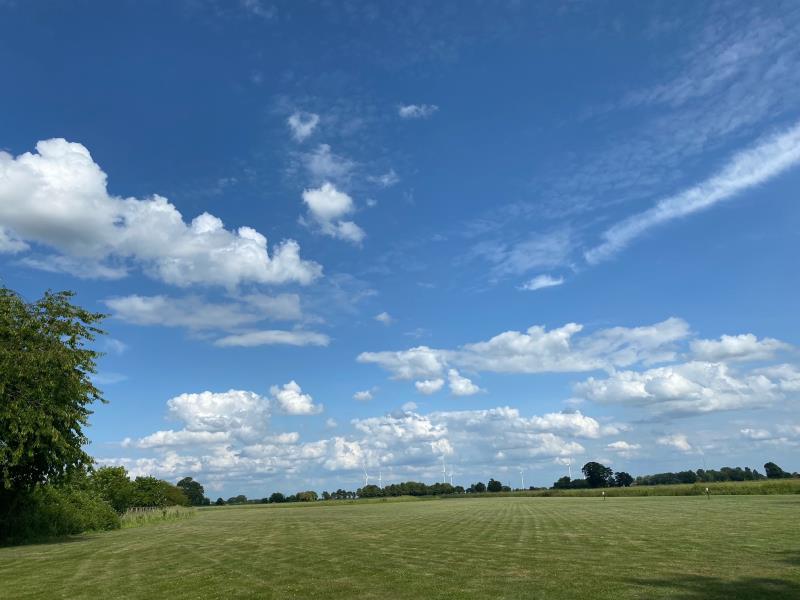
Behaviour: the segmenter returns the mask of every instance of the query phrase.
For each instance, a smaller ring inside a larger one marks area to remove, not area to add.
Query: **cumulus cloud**
[[[327,181],[333,181],[341,183],[347,182],[350,178],[353,171],[357,165],[354,161],[334,153],[329,144],[319,144],[314,150],[300,155],[301,161],[309,177],[316,183],[321,183]]]
[[[727,200],[748,189],[763,183],[779,175],[800,162],[800,121],[789,128],[762,140],[752,147],[738,153],[717,173],[708,179],[673,196],[660,200],[652,208],[632,216],[606,230],[603,234],[603,242],[585,253],[586,260],[591,264],[596,264],[613,256],[652,228],[712,207],[717,203]]]
[[[153,474],[172,478],[188,474],[201,474],[205,481],[248,481],[257,476],[270,476],[280,473],[307,474],[316,471],[338,473],[337,482],[347,472],[360,472],[364,469],[382,468],[408,478],[424,479],[438,476],[441,467],[438,458],[443,455],[475,471],[498,468],[498,462],[513,464],[545,463],[586,453],[583,445],[564,436],[596,438],[606,434],[597,421],[579,413],[556,413],[527,417],[511,407],[463,411],[445,411],[422,414],[415,412],[416,406],[408,404],[404,410],[384,415],[352,420],[352,435],[339,435],[303,443],[296,432],[274,432],[267,429],[270,405],[283,412],[311,414],[316,410],[312,401],[294,381],[284,386],[272,387],[272,402],[251,392],[231,391],[223,393],[184,394],[169,402],[171,416],[184,422],[185,429],[156,432],[137,441],[135,447],[156,453],[151,457],[100,460],[101,464],[124,464],[135,474]]]
[[[384,311],[376,315],[373,319],[385,325],[390,325],[394,320],[389,313]]]
[[[717,340],[700,339],[691,341],[690,348],[695,358],[706,361],[751,361],[772,359],[778,352],[790,350],[790,345],[773,338],[764,338],[759,340],[755,335],[749,333],[738,335],[723,335]]]
[[[740,430],[741,435],[745,437],[752,440],[767,440],[773,438],[773,434],[769,431],[765,429],[753,428],[744,428]]]
[[[313,399],[309,394],[303,393],[301,387],[293,380],[282,386],[271,386],[270,391],[271,395],[279,409],[283,412],[290,415],[310,415],[317,414],[323,411],[323,406],[314,404]]]
[[[237,300],[221,303],[210,302],[196,296],[174,297],[163,295],[146,296],[136,295],[109,298],[103,302],[113,311],[113,316],[124,321],[140,325],[157,325],[171,327],[183,327],[194,331],[215,330],[227,330],[259,322],[265,319],[282,320],[297,320],[302,318],[299,296],[295,294],[282,294],[274,296],[263,294],[248,294]]]
[[[646,407],[658,414],[697,414],[736,409],[763,407],[781,397],[778,384],[761,373],[740,374],[732,370],[727,364],[695,361],[686,363],[651,369],[642,372],[620,371],[605,379],[591,378],[574,386],[576,393],[592,401],[607,404],[615,403]]]
[[[373,392],[370,388],[370,390],[363,390],[355,392],[353,396],[354,400],[362,402],[367,402],[373,399]]]
[[[417,381],[415,382],[415,386],[418,392],[425,395],[430,395],[441,390],[444,385],[444,379],[436,378],[437,379],[432,379]]]
[[[468,396],[476,394],[482,391],[480,387],[476,385],[468,378],[461,376],[457,369],[449,369],[448,374],[448,383],[451,393],[457,396]]]
[[[402,351],[364,352],[357,357],[358,362],[378,364],[399,379],[434,378],[442,376],[448,367],[502,373],[580,372],[672,360],[677,356],[673,345],[689,335],[688,323],[680,319],[671,318],[653,325],[632,328],[618,327],[600,330],[590,334],[580,336],[584,326],[574,323],[569,323],[559,328],[548,330],[542,326],[533,326],[524,332],[514,331],[503,332],[486,341],[468,344],[454,350],[435,349],[421,346]]]
[[[320,188],[307,189],[302,193],[303,200],[307,208],[309,221],[315,224],[324,235],[348,241],[355,244],[360,244],[366,235],[364,231],[352,221],[346,221],[341,219],[354,211],[354,205],[351,197],[347,194],[338,190],[331,182],[326,182]]]
[[[299,142],[302,142],[312,135],[320,120],[319,114],[297,111],[287,118],[287,123],[295,140]]]
[[[301,259],[299,245],[294,240],[286,240],[269,250],[266,237],[251,227],[242,226],[235,230],[227,230],[220,219],[205,212],[187,223],[178,209],[165,198],[157,195],[145,199],[117,197],[108,194],[105,174],[83,145],[58,138],[38,142],[35,153],[26,153],[16,157],[0,151],[0,248],[21,253],[30,242],[59,252],[50,259],[32,258],[30,265],[45,264],[87,275],[123,277],[129,265],[140,265],[148,275],[173,285],[186,286],[195,284],[218,285],[232,289],[244,283],[277,284],[293,282],[307,284],[320,276],[323,270],[317,263]]]
[[[533,278],[521,286],[521,289],[528,291],[534,291],[550,287],[561,286],[564,282],[563,277],[557,277],[557,278],[547,274],[542,274]]]
[[[630,443],[623,440],[618,440],[607,445],[606,448],[611,451],[625,458],[630,458],[635,456],[637,450],[641,448],[641,444]]]
[[[673,448],[685,453],[689,453],[694,451],[693,447],[689,442],[687,436],[684,434],[672,434],[657,438],[657,444]]]
[[[430,117],[439,110],[438,105],[428,104],[411,104],[407,105],[402,105],[398,107],[398,115],[404,119],[422,119]]]
[[[330,339],[327,335],[312,331],[296,330],[259,330],[225,336],[215,341],[214,345],[221,347],[251,347],[269,345],[315,346],[326,346],[330,343]]]

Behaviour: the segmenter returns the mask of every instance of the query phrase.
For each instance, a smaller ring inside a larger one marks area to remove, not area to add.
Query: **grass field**
[[[78,537],[61,542],[0,549],[0,598],[462,598],[683,598],[690,599],[772,598],[800,598],[800,495],[768,496],[671,497],[613,498],[500,498],[280,506],[251,506],[202,509],[195,518]]]

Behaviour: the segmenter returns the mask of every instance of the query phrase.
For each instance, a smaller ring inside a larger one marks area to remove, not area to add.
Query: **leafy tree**
[[[280,492],[275,492],[270,495],[269,500],[270,503],[282,503],[286,502],[286,497]]]
[[[607,487],[614,484],[612,469],[596,462],[588,462],[582,467],[582,471],[590,487],[594,488],[599,487]]]
[[[317,501],[318,497],[317,493],[314,491],[305,491],[296,493],[296,500],[299,502],[310,502]]]
[[[503,486],[501,482],[491,478],[486,488],[490,492],[498,492],[502,491]]]
[[[201,484],[190,477],[186,477],[177,482],[177,487],[181,489],[188,499],[190,505],[195,506],[200,506],[205,504],[206,499],[204,495],[204,489]]]
[[[93,462],[82,448],[88,441],[83,429],[91,412],[87,407],[96,401],[103,401],[101,392],[91,381],[99,353],[87,347],[102,331],[95,326],[105,315],[90,312],[71,303],[72,292],[48,292],[38,301],[30,303],[3,286],[0,290],[0,424],[0,490],[5,490],[7,495],[30,490],[38,483],[60,481],[70,471],[83,469]]]
[[[776,463],[772,462],[767,462],[764,466],[767,478],[773,479],[778,478],[787,478],[792,476],[788,473],[787,473],[780,467]]]
[[[619,487],[629,487],[634,481],[633,477],[629,473],[625,472],[617,472],[614,477],[616,486]]]
[[[241,494],[234,497],[232,497],[227,500],[227,504],[231,505],[246,504],[248,501],[246,496]]]
[[[470,487],[468,491],[471,493],[482,493],[486,492],[486,485],[482,482],[476,482],[478,483],[473,483]]]
[[[90,481],[91,488],[98,493],[100,497],[109,503],[117,513],[123,513],[132,505],[135,488],[134,483],[130,480],[127,472],[124,467],[114,467],[106,466],[96,470],[91,474]]]
[[[214,503],[217,506],[221,506],[225,505],[225,502],[223,498],[219,497],[218,498]]]
[[[143,507],[161,507],[175,505],[180,505],[185,506],[189,504],[188,498],[181,489],[167,482],[151,476],[144,477],[140,476],[133,481],[134,489],[132,497],[132,506]]]
[[[571,486],[571,478],[567,476],[563,476],[556,481],[553,485],[553,488],[558,489],[569,489]]]

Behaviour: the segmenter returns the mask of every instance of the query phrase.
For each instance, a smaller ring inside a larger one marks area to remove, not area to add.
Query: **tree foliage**
[[[614,484],[612,469],[596,462],[587,462],[582,468],[583,473],[590,488],[592,488],[613,486]]]
[[[791,474],[786,472],[774,462],[767,462],[764,466],[766,477],[771,479],[782,478],[786,478],[791,477]]]
[[[103,401],[101,392],[91,381],[99,354],[88,346],[102,331],[96,326],[105,316],[73,305],[71,292],[48,292],[38,301],[29,303],[4,286],[0,291],[0,435],[0,489],[21,491],[30,490],[38,483],[60,481],[70,471],[83,469],[93,461],[81,447],[88,442],[83,430],[91,413],[88,407],[95,401]]]
[[[195,506],[209,505],[210,503],[209,499],[204,496],[204,489],[201,484],[190,477],[185,477],[177,483],[177,487],[181,489],[188,499],[190,505]]]

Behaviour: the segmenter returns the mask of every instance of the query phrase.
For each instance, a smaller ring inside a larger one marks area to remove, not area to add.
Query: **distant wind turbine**
[[[519,470],[521,481],[521,489],[523,490],[525,489],[524,482],[524,473],[522,468],[519,469]]]

